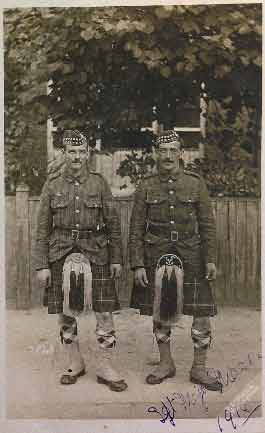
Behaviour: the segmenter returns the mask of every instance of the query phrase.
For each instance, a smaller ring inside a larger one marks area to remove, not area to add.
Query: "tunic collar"
[[[175,181],[180,178],[181,174],[182,174],[183,170],[181,167],[179,170],[173,172],[167,173],[169,172],[164,172],[160,170],[158,171],[159,177],[162,182],[168,182],[171,178],[174,182]]]
[[[84,183],[87,179],[89,175],[89,171],[87,166],[84,166],[81,170],[78,176],[75,176],[71,168],[66,166],[63,172],[63,176],[65,180],[71,183],[77,181],[80,183]]]

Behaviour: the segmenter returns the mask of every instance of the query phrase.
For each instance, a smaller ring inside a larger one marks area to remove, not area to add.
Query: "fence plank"
[[[254,305],[257,297],[260,290],[260,285],[257,281],[257,277],[260,273],[259,264],[259,259],[260,253],[258,245],[259,233],[259,222],[258,220],[259,210],[257,207],[257,202],[250,201],[245,204],[247,205],[246,212],[246,220],[247,236],[246,243],[247,247],[246,256],[246,294],[247,300],[249,305]]]
[[[34,251],[36,235],[37,217],[38,210],[39,204],[39,200],[33,199],[29,199],[29,219],[30,241],[30,273],[31,295],[31,303],[32,307],[42,305],[43,291],[44,289],[36,279],[36,272],[34,266]]]
[[[224,201],[224,211],[223,218],[224,218],[223,225],[223,240],[222,244],[223,256],[224,267],[225,281],[225,285],[224,302],[229,304],[233,302],[229,301],[231,300],[231,282],[230,278],[231,268],[231,260],[230,237],[230,230],[229,232],[230,226],[229,222],[230,216],[230,199]]]
[[[14,235],[16,224],[16,208],[15,197],[11,196],[6,198],[5,209],[5,263],[6,285],[6,295],[7,301],[10,306],[16,306],[16,278],[17,256],[17,251],[16,238]]]
[[[216,223],[217,213],[217,200],[212,200],[212,206],[214,218],[214,219]]]
[[[236,261],[237,279],[236,290],[234,298],[237,303],[241,303],[242,299],[246,298],[246,241],[246,222],[245,218],[246,214],[246,200],[237,200],[237,213],[236,226],[237,232],[236,255]]]
[[[216,219],[217,234],[216,232],[217,255],[218,277],[216,283],[216,294],[218,303],[223,304],[227,299],[227,283],[228,279],[227,270],[228,267],[226,259],[228,255],[227,234],[227,201],[223,200],[217,200]]]
[[[226,302],[229,303],[229,298],[232,305],[234,302],[236,290],[237,281],[236,260],[237,262],[236,255],[237,231],[236,228],[236,220],[237,216],[236,201],[231,198],[228,203],[229,209],[227,221],[228,225],[228,237],[229,259],[229,275],[228,273],[230,284],[230,292],[228,295],[228,299],[226,299]]]
[[[217,302],[219,303],[222,295],[222,288],[223,276],[222,274],[223,270],[221,267],[221,239],[218,232],[219,222],[218,214],[219,208],[218,204],[220,203],[216,199],[214,209],[216,225],[217,229],[216,234],[216,252],[217,272],[218,270],[217,275],[215,287],[215,294]]]
[[[261,307],[261,204],[259,200],[256,200],[257,224],[257,250],[253,253],[258,255],[257,256],[257,267],[256,278],[255,287],[257,288],[256,292],[255,301],[254,301],[256,306],[257,305],[260,309]]]
[[[22,309],[26,309],[30,308],[30,248],[29,235],[29,213],[28,204],[29,188],[25,185],[19,185],[16,190],[16,230],[17,252],[18,256],[16,257],[17,265],[16,282],[17,304],[17,308]]]

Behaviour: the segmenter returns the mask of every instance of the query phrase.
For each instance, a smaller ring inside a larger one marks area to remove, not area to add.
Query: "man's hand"
[[[119,264],[114,264],[114,263],[110,265],[110,274],[111,278],[119,278],[121,275],[122,270],[122,266]]]
[[[217,275],[217,271],[216,267],[214,263],[207,263],[206,266],[206,279],[210,280],[208,281],[215,280]]]
[[[137,268],[134,275],[135,281],[136,284],[145,287],[148,285],[148,281],[145,268]]]
[[[49,287],[51,284],[51,273],[50,269],[46,268],[48,269],[42,269],[37,271],[37,278],[39,282],[47,287]]]

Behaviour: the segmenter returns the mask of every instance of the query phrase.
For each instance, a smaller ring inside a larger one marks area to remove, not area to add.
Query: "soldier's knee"
[[[153,325],[153,332],[156,338],[158,344],[159,343],[166,343],[170,341],[171,331],[171,327],[166,325],[164,325],[158,322],[154,322]]]
[[[205,317],[194,317],[191,330],[191,335],[195,348],[208,348],[210,345],[212,340],[211,329],[210,320],[208,316],[203,316]]]
[[[114,348],[116,344],[116,338],[115,331],[109,332],[107,333],[103,330],[98,329],[97,334],[96,332],[97,337],[97,341],[99,345],[99,347],[103,349],[107,349]]]
[[[96,337],[100,348],[105,349],[109,349],[115,347],[116,343],[116,338],[114,326],[113,317],[111,313],[96,313],[97,324],[96,329]]]
[[[60,333],[60,337],[62,345],[63,344],[71,344],[77,337],[77,323],[75,318],[62,314],[59,317]]]

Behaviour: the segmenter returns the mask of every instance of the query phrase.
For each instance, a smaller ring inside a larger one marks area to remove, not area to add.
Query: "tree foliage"
[[[174,124],[176,107],[188,101],[194,105],[194,94],[191,88],[198,89],[201,81],[205,81],[211,106],[208,124],[209,138],[228,155],[236,140],[247,150],[255,151],[259,142],[261,99],[261,4],[230,4],[224,5],[79,8],[38,8],[6,9],[4,16],[5,48],[5,125],[7,175],[10,175],[10,167],[15,165],[17,174],[31,180],[30,166],[39,173],[41,161],[36,156],[37,143],[31,139],[32,131],[42,127],[49,115],[58,128],[79,128],[93,138],[99,129],[107,136],[131,128],[136,129],[151,122],[153,105],[158,107],[158,117],[168,128]],[[28,156],[27,164],[20,156],[24,154]],[[47,96],[47,82],[50,82],[50,94]]]

